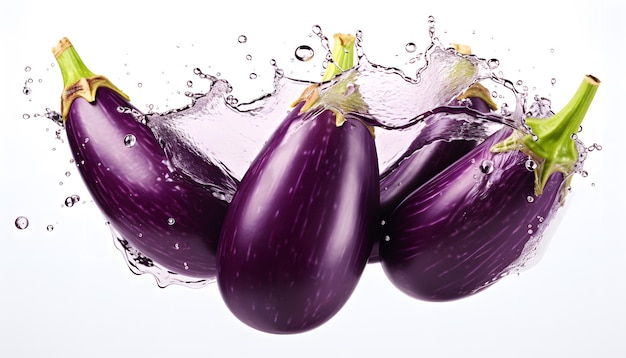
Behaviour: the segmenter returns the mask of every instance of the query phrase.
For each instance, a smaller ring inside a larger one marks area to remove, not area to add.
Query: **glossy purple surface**
[[[444,301],[462,298],[482,290],[499,279],[514,262],[519,259],[525,246],[533,237],[532,232],[538,229],[558,205],[563,175],[559,173],[552,174],[541,196],[534,196],[534,173],[526,168],[527,156],[520,152],[512,152],[495,154],[490,152],[491,145],[504,139],[511,132],[508,128],[499,131],[413,193],[392,212],[386,226],[387,239],[383,239],[380,244],[380,257],[385,272],[394,285],[407,294],[415,298],[432,301]]]
[[[426,127],[421,131],[398,161],[383,171],[380,176],[380,193],[381,221],[386,221],[392,211],[412,192],[474,148],[480,141],[461,139],[446,140],[437,138],[445,138],[450,129],[448,123],[434,122]],[[490,107],[480,98],[472,97],[469,108],[484,113],[490,113]],[[375,263],[380,261],[379,250],[379,242],[376,242],[369,259],[368,263]],[[453,105],[460,106],[462,102],[454,101]]]
[[[379,206],[377,157],[373,138],[363,124],[350,119],[340,127],[336,127],[334,113],[326,111],[314,116],[308,114],[298,115],[301,103],[285,119],[259,154],[242,180],[226,217],[218,249],[218,287],[229,309],[244,323],[259,330],[274,333],[297,333],[315,328],[330,319],[348,300],[361,275],[372,247]]]
[[[134,118],[132,114],[118,112],[118,107],[130,109],[135,108],[110,88],[100,87],[97,93],[95,102],[90,103],[81,97],[73,101],[66,123],[68,141],[82,177],[91,195],[113,228],[135,248],[160,265],[173,272],[199,278],[214,278],[216,271],[215,265],[217,242],[227,207],[226,203],[213,197],[210,191],[183,178],[170,170],[165,154],[150,130]],[[135,137],[133,146],[124,142],[128,134]]]

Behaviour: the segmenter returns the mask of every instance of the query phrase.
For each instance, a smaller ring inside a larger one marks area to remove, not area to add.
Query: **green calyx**
[[[561,111],[548,118],[527,118],[526,123],[532,131],[530,135],[516,130],[511,136],[503,141],[492,146],[491,152],[504,152],[512,150],[520,150],[531,157],[537,164],[535,171],[535,194],[540,196],[546,183],[551,175],[556,172],[560,172],[567,176],[571,174],[579,156],[575,140],[571,137],[578,131],[600,83],[598,79],[591,75],[587,75],[570,101]]]
[[[345,121],[344,114],[350,112],[366,112],[368,107],[358,91],[358,86],[356,83],[358,75],[354,72],[341,78],[320,93],[320,84],[314,84],[305,89],[301,95],[292,105],[292,107],[305,100],[305,102],[300,111],[301,114],[314,108],[321,107],[333,111],[336,117],[336,125],[341,126]],[[355,36],[348,34],[335,34],[332,54],[333,62],[329,63],[326,71],[322,79],[323,82],[330,81],[337,75],[354,67],[354,56]],[[373,128],[369,128],[372,133]]]
[[[100,87],[107,87],[115,91],[128,101],[129,97],[114,85],[104,76],[96,75],[88,69],[69,40],[63,37],[59,42],[52,50],[62,74],[64,85],[64,89],[61,98],[61,113],[64,121],[66,120],[71,104],[76,98],[81,97],[85,99],[89,102],[95,101],[96,90]]]

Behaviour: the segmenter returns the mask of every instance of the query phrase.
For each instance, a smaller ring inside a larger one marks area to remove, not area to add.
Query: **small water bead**
[[[24,70],[25,72],[29,72],[31,69],[31,67],[30,66],[26,66]]]
[[[140,82],[138,84],[137,82],[137,87],[140,88],[144,85]]]
[[[435,22],[435,17],[433,15],[429,15],[431,16],[428,16],[428,23],[430,24],[434,24]]]
[[[27,228],[29,224],[29,220],[26,217],[22,216],[18,216],[15,221],[15,225],[18,229],[22,230]]]
[[[23,88],[23,93],[24,95],[28,95],[32,93],[32,91],[29,87],[25,86]]]
[[[572,133],[570,136],[571,139],[574,140],[578,139],[578,135],[576,133]]]
[[[129,148],[132,147],[136,144],[136,137],[132,134],[127,134],[124,138],[124,145]]]
[[[246,60],[251,61],[252,60],[252,56],[249,54],[247,55],[246,56]]]
[[[554,51],[554,48],[551,48],[550,51],[552,53],[554,53],[555,49]]]
[[[386,235],[384,238],[385,241],[388,242],[392,239],[391,238],[389,235]]]
[[[551,84],[554,85],[555,85],[556,81],[556,79],[554,78],[551,79]]]
[[[300,61],[302,62],[306,62],[310,60],[314,57],[314,51],[310,46],[306,45],[301,45],[296,48],[296,49],[294,53],[295,58]]]
[[[71,176],[71,172],[70,171],[66,171],[65,174],[66,178],[67,177]]]
[[[247,42],[247,36],[243,35],[240,35],[238,38],[238,42],[242,44]]]
[[[197,75],[203,74],[202,73],[202,72],[200,68],[197,67],[193,69],[193,73]]]
[[[528,195],[530,196],[527,196],[527,201],[530,203],[534,202],[534,197],[532,195]]]
[[[405,49],[408,53],[412,53],[416,51],[417,49],[416,43],[410,42],[405,45]]]
[[[171,217],[167,219],[167,224],[170,226],[174,225],[176,222],[176,220],[172,217]]]
[[[521,86],[523,83],[523,81],[521,80],[519,80],[515,83],[519,86]]]
[[[47,225],[46,230],[50,232],[54,230],[54,226],[52,225]]]
[[[482,161],[480,165],[480,169],[482,173],[487,175],[490,174],[494,171],[494,162],[490,160],[486,159]]]
[[[65,199],[65,206],[68,207],[72,207],[77,203],[80,201],[80,196],[79,196],[75,194],[70,196]]]
[[[29,119],[30,117],[30,115],[26,113],[22,115],[22,118],[25,119]]]
[[[255,79],[259,76],[257,74],[253,72],[254,73],[250,73],[249,78],[251,79]]]
[[[487,61],[487,64],[490,69],[496,69],[500,64],[498,59],[492,58]]]
[[[532,159],[527,159],[525,163],[525,168],[530,171],[534,171],[537,167],[538,166],[536,162]]]
[[[317,35],[321,34],[322,30],[320,26],[318,25],[313,25],[312,28],[312,32]]]
[[[190,80],[188,80],[187,83],[187,87],[192,88],[193,86],[193,82]]]
[[[603,149],[602,146],[596,143],[594,143],[594,144],[588,147],[587,150],[588,151],[595,151],[593,150],[601,151]]]

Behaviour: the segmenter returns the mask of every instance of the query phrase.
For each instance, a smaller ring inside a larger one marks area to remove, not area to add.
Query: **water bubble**
[[[532,195],[528,195],[530,196],[527,196],[527,201],[530,203],[534,202],[534,197]]]
[[[586,151],[592,151],[596,150],[601,151],[603,149],[602,146],[596,143],[595,143],[586,149],[588,150]]]
[[[23,88],[23,94],[28,95],[32,93],[32,91],[29,87],[25,86]]]
[[[252,56],[249,54],[247,55],[246,56],[246,60],[251,61],[252,60]]]
[[[31,69],[31,67],[30,66],[26,66],[24,70],[25,72],[29,72]]]
[[[16,218],[15,223],[16,228],[22,230],[27,228],[29,224],[29,222],[27,218],[23,216],[20,216]]]
[[[188,80],[187,83],[187,87],[191,88],[192,86],[193,88],[193,82],[190,80]]]
[[[46,230],[50,232],[54,230],[54,226],[52,225],[47,225]]]
[[[496,91],[492,91],[491,95],[492,95],[493,98],[497,98],[498,94]]]
[[[499,65],[500,64],[498,59],[492,58],[487,61],[487,64],[490,69],[494,69],[498,67]]]
[[[551,79],[551,84],[554,85],[555,85],[556,81],[556,79],[554,78]]]
[[[320,26],[318,25],[313,25],[312,28],[312,32],[317,35],[321,34],[322,30]]]
[[[530,158],[526,160],[525,165],[526,169],[530,171],[534,171],[537,167],[537,163],[532,159],[531,160]]]
[[[523,81],[521,80],[519,80],[515,83],[519,86],[521,86],[523,83]]]
[[[251,79],[255,79],[259,76],[257,74],[253,72],[254,73],[250,73],[249,78]]]
[[[410,42],[405,45],[405,49],[408,53],[412,53],[416,51],[417,47],[415,43],[411,42]]]
[[[30,117],[30,115],[26,113],[22,115],[22,118],[25,119],[29,119]]]
[[[71,176],[71,172],[70,171],[66,171],[65,174],[66,178],[67,177]]]
[[[573,132],[570,136],[571,139],[574,140],[578,139],[578,135],[574,133]]]
[[[385,241],[388,242],[391,240],[390,236],[388,235],[387,234],[384,238]]]
[[[77,203],[80,201],[80,197],[77,195],[75,194],[70,196],[65,199],[65,206],[68,207],[72,207]]]
[[[140,82],[138,84],[137,82],[137,87],[140,88],[144,85]]]
[[[550,51],[552,53],[554,53],[555,49],[554,51],[554,48],[551,48]]]
[[[431,16],[428,16],[428,22],[429,24],[433,24],[435,23],[435,19],[433,15],[429,15]]]
[[[238,38],[238,42],[243,44],[247,42],[247,37],[244,35],[240,35]]]
[[[490,160],[486,159],[482,161],[480,165],[480,169],[482,173],[487,175],[490,174],[494,171],[494,162]]]
[[[129,148],[132,147],[136,144],[136,137],[132,134],[127,134],[124,138],[124,145]]]
[[[294,55],[299,61],[306,62],[310,60],[314,57],[314,51],[310,46],[306,45],[301,45],[296,48]]]

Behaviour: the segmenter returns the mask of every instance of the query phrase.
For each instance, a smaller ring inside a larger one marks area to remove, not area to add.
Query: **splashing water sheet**
[[[602,99],[597,97],[580,132],[573,134],[581,153],[565,205],[525,228],[533,238],[507,273],[509,277],[470,298],[443,304],[426,303],[408,298],[391,286],[378,265],[368,265],[351,300],[334,319],[312,332],[294,336],[270,336],[245,327],[228,313],[212,280],[195,280],[170,272],[135,248],[106,222],[85,186],[69,150],[58,104],[61,83],[59,69],[47,50],[63,35],[71,38],[90,68],[105,75],[126,92],[144,114],[134,113],[135,118],[148,126],[165,151],[170,167],[229,203],[251,162],[305,88],[319,82],[320,106],[374,126],[380,172],[400,161],[408,149],[417,150],[435,141],[458,139],[482,140],[504,125],[527,131],[525,117],[547,117],[563,107],[583,74],[592,73],[610,85],[609,73],[594,61],[571,56],[575,43],[553,40],[519,41],[518,35],[503,31],[504,20],[472,26],[436,10],[433,15],[415,13],[410,29],[391,35],[356,18],[347,26],[311,17],[308,25],[289,21],[295,33],[268,37],[238,21],[212,37],[198,31],[179,33],[173,28],[159,40],[138,41],[138,46],[118,45],[99,34],[90,41],[66,28],[37,48],[30,48],[17,60],[1,64],[12,72],[1,96],[14,99],[9,115],[11,134],[3,130],[3,156],[13,165],[5,169],[22,180],[3,178],[2,239],[8,243],[1,257],[6,290],[3,295],[1,356],[38,356],[38,348],[25,346],[30,334],[57,355],[80,356],[100,345],[104,355],[143,352],[153,356],[269,354],[276,356],[362,355],[403,354],[409,351],[428,356],[524,356],[543,348],[547,355],[589,353],[615,358],[626,351],[617,334],[624,331],[624,283],[610,277],[624,270],[623,244],[609,230],[614,211],[604,218],[597,202],[610,182],[598,163],[615,148],[600,132]],[[351,32],[357,36],[355,66],[329,81],[320,82],[321,75],[332,62],[330,53],[333,32]],[[498,108],[487,115],[450,103],[476,82],[485,86]],[[416,135],[425,131],[435,123],[446,123],[447,131],[413,144]],[[367,107],[347,108],[344,94],[357,90]],[[167,348],[155,340],[164,330],[174,344]],[[132,132],[120,139],[128,149],[137,144]],[[594,227],[606,226],[600,237],[586,237]],[[57,338],[56,329],[75,336]],[[364,343],[385,340],[388,347]],[[470,46],[471,53],[464,52],[456,43]],[[506,347],[523,345],[514,354]],[[560,68],[565,59],[577,64]],[[229,343],[236,338],[250,345]],[[177,225],[174,214],[167,224]],[[538,165],[529,159],[528,169]],[[19,314],[5,307],[18,307]]]

